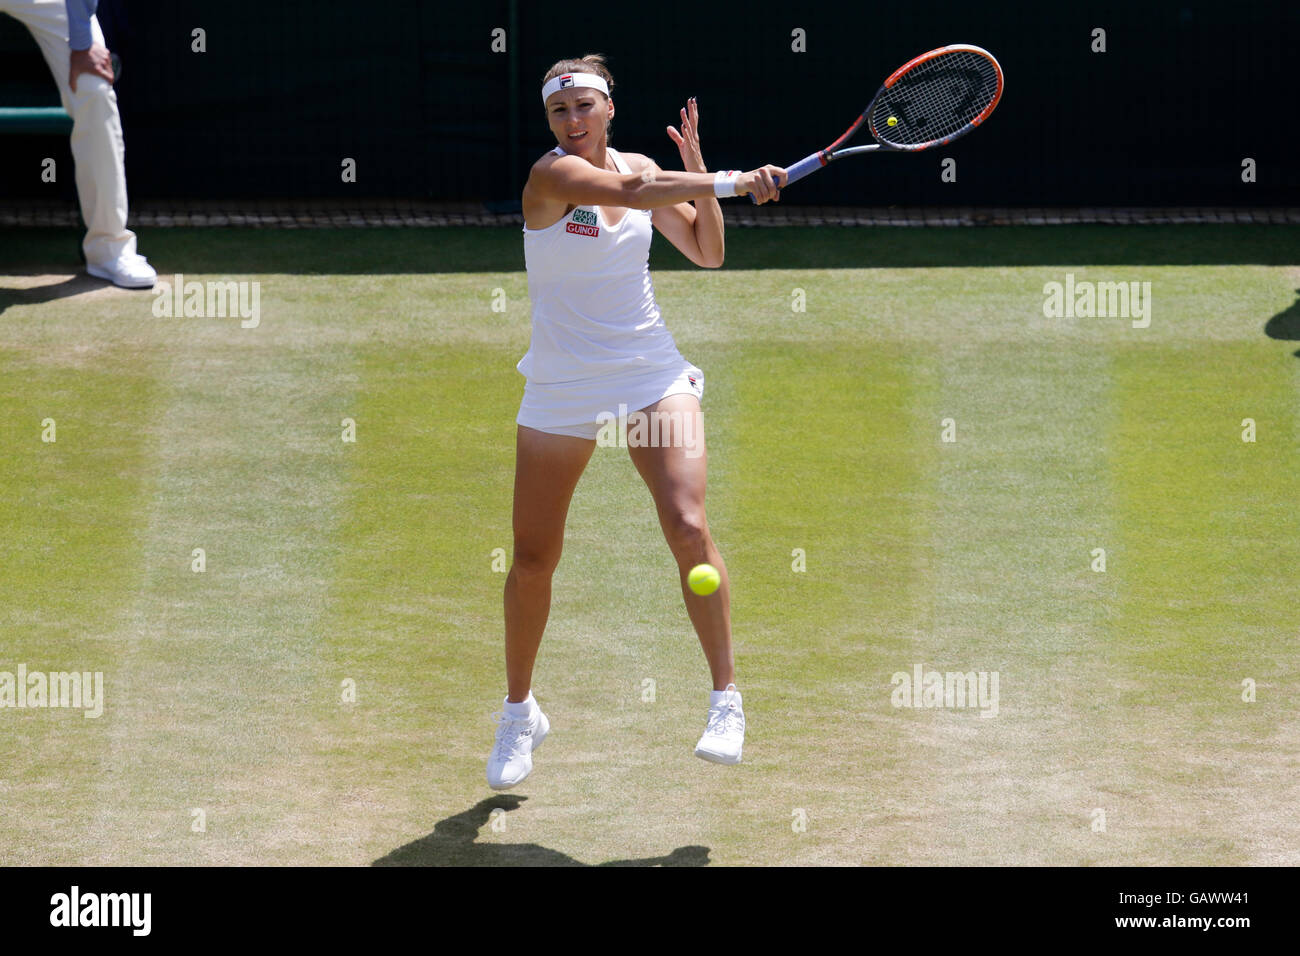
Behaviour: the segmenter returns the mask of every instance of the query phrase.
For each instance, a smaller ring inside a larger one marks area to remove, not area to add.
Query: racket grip
[[[785,188],[792,183],[801,179],[823,166],[819,151],[808,156],[787,168],[787,177],[781,188]],[[756,198],[750,193],[751,202],[757,204]]]

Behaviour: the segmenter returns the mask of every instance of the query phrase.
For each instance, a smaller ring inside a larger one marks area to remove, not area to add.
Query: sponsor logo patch
[[[572,221],[566,224],[566,232],[594,238],[599,236],[599,230],[597,217],[594,211],[575,207],[571,217]]]

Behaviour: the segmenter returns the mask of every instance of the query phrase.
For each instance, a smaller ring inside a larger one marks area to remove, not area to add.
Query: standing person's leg
[[[707,458],[700,401],[692,394],[676,394],[663,399],[641,411],[645,415],[659,414],[659,421],[683,426],[655,446],[634,447],[629,423],[629,454],[654,499],[661,527],[678,566],[683,599],[709,665],[715,691],[722,691],[735,680],[730,626],[729,581],[726,567],[709,531],[705,509]],[[721,575],[719,590],[707,596],[696,595],[686,583],[690,569],[701,563],[713,564]]]
[[[136,235],[127,228],[128,207],[124,155],[124,140],[113,86],[100,76],[84,73],[78,76],[75,93],[69,85],[70,55],[65,0],[4,0],[0,8],[23,22],[33,34],[52,73],[63,105],[74,121],[69,145],[75,162],[75,174],[81,212],[88,229],[82,245],[91,273],[130,287],[152,288],[155,272],[136,252]],[[91,26],[94,43],[104,45],[105,40],[97,18],[92,17]]]

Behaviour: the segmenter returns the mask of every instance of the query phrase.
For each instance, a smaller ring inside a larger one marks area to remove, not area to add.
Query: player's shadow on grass
[[[372,866],[590,866],[560,852],[535,844],[524,844],[503,842],[478,842],[477,838],[481,829],[490,822],[493,811],[499,808],[504,814],[516,809],[527,797],[515,795],[499,795],[486,799],[460,813],[440,821],[429,835],[400,847],[374,862]],[[638,859],[617,860],[596,864],[602,866],[708,866],[709,847],[685,846],[676,849],[666,856]]]
[[[1293,341],[1300,341],[1300,297],[1291,306],[1271,318],[1265,325],[1265,334],[1274,339]],[[1300,357],[1300,350],[1296,350],[1295,356]],[[1295,291],[1300,295],[1300,289]]]
[[[107,283],[103,280],[92,277],[85,273],[80,273],[43,285],[21,288],[9,286],[0,286],[0,314],[4,313],[10,306],[44,303],[105,288]]]

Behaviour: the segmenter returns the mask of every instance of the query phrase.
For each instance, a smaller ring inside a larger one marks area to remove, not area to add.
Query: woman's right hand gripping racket
[[[1003,73],[996,59],[987,51],[974,45],[956,44],[939,48],[915,57],[890,75],[852,126],[826,148],[813,153],[788,168],[783,188],[837,159],[880,151],[918,151],[947,144],[978,127],[995,109],[1003,92]],[[843,146],[865,124],[877,143],[849,148]]]

